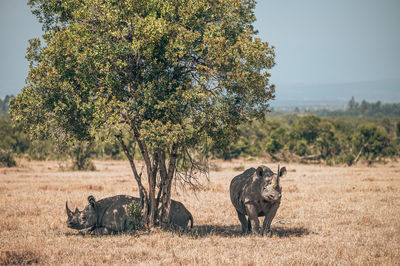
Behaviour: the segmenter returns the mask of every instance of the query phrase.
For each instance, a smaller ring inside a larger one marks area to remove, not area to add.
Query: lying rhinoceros
[[[140,207],[140,199],[138,198],[124,195],[120,195],[116,196],[110,197],[96,201],[93,196],[89,196],[88,199],[89,204],[81,211],[76,208],[73,213],[68,207],[68,202],[66,202],[66,209],[68,217],[67,222],[67,226],[70,228],[79,230],[84,229],[89,229],[89,232],[102,235],[107,234],[120,233],[128,231],[132,228],[131,220],[129,216],[129,212],[128,205],[133,204]],[[191,221],[191,229],[193,226],[193,218],[189,211],[185,207],[182,203],[172,200],[171,205],[169,218],[172,225],[180,227],[184,229],[187,227],[189,220]]]
[[[281,194],[280,177],[286,174],[286,168],[279,169],[279,165],[277,174],[274,173],[267,167],[263,165],[256,168],[251,168],[239,175],[233,178],[230,185],[230,195],[232,203],[236,210],[242,226],[242,234],[247,233],[252,231],[252,228],[255,233],[263,235],[265,230],[269,235],[271,222],[275,215],[280,204]],[[262,229],[261,231],[260,227],[258,217],[265,216]],[[246,219],[246,215],[248,216],[248,220]]]

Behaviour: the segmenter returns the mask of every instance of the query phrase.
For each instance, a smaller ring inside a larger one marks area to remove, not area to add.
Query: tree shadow
[[[206,237],[208,236],[215,235],[225,237],[235,237],[242,236],[240,226],[236,225],[198,225],[193,227],[191,230],[187,231],[187,234],[196,238]]]
[[[184,230],[177,228],[170,228],[163,230],[168,231],[174,234],[183,235],[195,238],[200,238],[212,236],[219,236],[228,238],[235,237],[246,237],[250,234],[241,234],[241,225],[196,225],[192,227],[194,228]],[[319,234],[311,231],[304,227],[275,227],[275,226],[271,228],[272,233],[272,237],[286,238],[293,237],[301,237],[305,235],[314,234]],[[86,231],[78,231],[76,232],[68,232],[64,235],[68,237],[74,236],[95,237],[101,237],[101,235],[92,234]],[[145,231],[138,230],[133,233],[125,232],[125,234],[130,234],[134,235],[138,237],[140,236],[149,234],[149,232]],[[112,235],[119,235],[119,233],[109,234]]]
[[[185,234],[191,236],[195,238],[200,238],[215,235],[223,237],[245,237],[250,235],[241,233],[241,225],[199,225],[194,227],[190,230],[179,233]],[[289,228],[279,227],[274,227],[271,229],[272,233],[272,237],[276,236],[280,238],[293,237],[300,237],[305,235],[314,234],[316,233],[310,231],[304,227],[293,227]]]

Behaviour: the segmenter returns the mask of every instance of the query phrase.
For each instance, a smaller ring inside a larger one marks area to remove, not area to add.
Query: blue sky
[[[276,82],[313,84],[324,83],[341,83],[400,78],[400,0],[265,0],[259,2],[256,11],[257,22],[256,26],[259,30],[261,38],[276,46],[277,58],[277,65],[273,72]]]
[[[326,99],[348,99],[355,94],[368,100],[400,101],[400,0],[260,0],[256,9],[256,27],[262,40],[267,41],[276,47],[276,65],[272,70],[272,81],[277,87],[275,102],[284,102],[292,99],[313,99],[321,102],[324,95]],[[28,71],[28,63],[24,57],[29,39],[41,35],[41,26],[30,12],[25,0],[0,0],[0,33],[2,37],[0,44],[0,97],[20,92]],[[374,84],[387,84],[384,86],[374,87]],[[337,88],[337,94],[333,88]],[[380,91],[376,92],[377,87]]]

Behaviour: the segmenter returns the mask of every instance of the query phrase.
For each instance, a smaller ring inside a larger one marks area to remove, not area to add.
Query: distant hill
[[[282,107],[321,106],[346,106],[350,98],[354,96],[357,101],[365,100],[369,102],[395,103],[400,102],[400,79],[395,80],[387,80],[351,83],[333,84],[305,85],[300,84],[288,85],[282,85],[276,84],[276,99],[271,102],[271,106],[278,109]]]

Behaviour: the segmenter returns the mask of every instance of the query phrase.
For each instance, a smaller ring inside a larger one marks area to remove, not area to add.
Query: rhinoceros
[[[280,205],[281,197],[281,191],[280,178],[286,174],[286,168],[284,167],[278,170],[276,174],[271,171],[271,169],[261,164],[257,169],[253,168],[248,169],[241,174],[233,178],[230,185],[230,195],[232,203],[236,210],[242,227],[242,234],[253,232],[254,233],[263,235],[265,231],[269,235],[271,235],[270,226],[273,219]],[[258,216],[260,217],[265,216],[262,229],[260,227]],[[248,220],[246,219],[246,215],[248,216]]]
[[[79,230],[84,229],[89,229],[89,232],[100,235],[107,234],[112,234],[126,232],[131,230],[132,226],[129,214],[128,205],[133,204],[140,207],[140,199],[138,198],[125,195],[120,195],[106,198],[96,201],[93,196],[89,196],[88,199],[89,204],[80,212],[77,207],[73,213],[68,207],[68,202],[66,202],[66,209],[68,217],[67,222],[67,226],[70,228]],[[193,226],[193,218],[191,214],[181,202],[172,200],[171,205],[169,218],[172,225],[180,227],[184,229],[187,227],[189,220],[191,221],[191,229]]]

